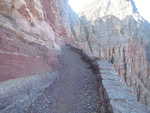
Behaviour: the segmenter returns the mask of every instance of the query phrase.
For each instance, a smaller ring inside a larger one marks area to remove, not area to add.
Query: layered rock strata
[[[103,0],[95,0],[91,5],[86,7],[80,15],[80,22],[76,22],[76,26],[74,28],[75,35],[77,38],[78,43],[83,50],[89,55],[99,57],[100,59],[104,59],[109,61],[114,64],[115,68],[119,75],[123,76],[125,81],[126,81],[127,85],[133,87],[134,91],[137,96],[137,100],[149,106],[150,89],[148,81],[149,81],[149,38],[150,34],[149,32],[150,28],[150,24],[142,17],[140,15],[133,1],[134,0],[116,0],[118,1],[110,0],[105,1]],[[77,27],[80,30],[76,30]]]
[[[69,7],[66,0],[61,1],[49,0],[43,0],[45,1],[37,0],[1,0],[0,3],[0,73],[0,81],[3,81],[31,75],[36,74],[47,72],[51,72],[56,70],[59,68],[59,64],[58,57],[61,52],[60,49],[65,43],[73,43],[73,39],[69,27],[69,11]]]

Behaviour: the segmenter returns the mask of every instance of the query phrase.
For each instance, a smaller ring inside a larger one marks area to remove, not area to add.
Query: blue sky
[[[138,10],[142,16],[150,22],[150,0],[134,0],[135,3],[138,9]],[[89,4],[94,0],[69,0],[69,3],[74,10],[78,13],[85,5]]]

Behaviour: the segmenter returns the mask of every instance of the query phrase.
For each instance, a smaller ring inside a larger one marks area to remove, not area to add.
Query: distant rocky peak
[[[92,20],[94,20],[99,17],[102,17],[110,15],[114,16],[120,19],[124,19],[127,16],[131,15],[135,13],[138,13],[138,11],[135,4],[133,0],[94,0],[93,3],[85,7],[81,13],[79,14],[83,16],[83,15],[87,17],[87,19]]]

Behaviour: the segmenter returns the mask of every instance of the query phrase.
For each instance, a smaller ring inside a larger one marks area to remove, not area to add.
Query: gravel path
[[[63,66],[59,71],[59,79],[52,85],[45,90],[42,95],[38,97],[38,98],[27,111],[27,113],[97,113],[97,105],[98,97],[96,85],[96,78],[94,74],[88,69],[88,65],[86,64],[81,60],[79,55],[66,48],[64,48],[62,52],[62,57],[61,55],[60,60]]]

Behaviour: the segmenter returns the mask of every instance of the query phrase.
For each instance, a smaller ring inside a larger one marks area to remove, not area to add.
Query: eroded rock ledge
[[[72,47],[71,48],[72,50],[76,52],[80,55],[82,60],[86,62],[89,66],[89,67],[95,74],[97,78],[97,82],[99,95],[100,99],[99,102],[99,107],[100,113],[149,113],[150,111],[150,109],[145,105],[137,101],[137,97],[134,94],[132,88],[129,88],[126,84],[124,78],[121,78],[116,71],[113,65],[107,61],[105,60],[100,60],[99,58],[95,57],[90,57],[83,51],[79,49]]]
[[[149,113],[150,111],[147,106],[143,105],[145,104],[141,104],[137,101],[136,97],[133,93],[131,89],[132,88],[127,87],[127,86],[123,79],[119,77],[120,76],[116,73],[114,68],[112,64],[111,64],[106,61],[97,61],[99,68],[101,74],[100,74],[103,80],[102,81],[103,85],[106,90],[107,93],[110,100],[110,104],[112,105],[113,112],[116,113]]]

